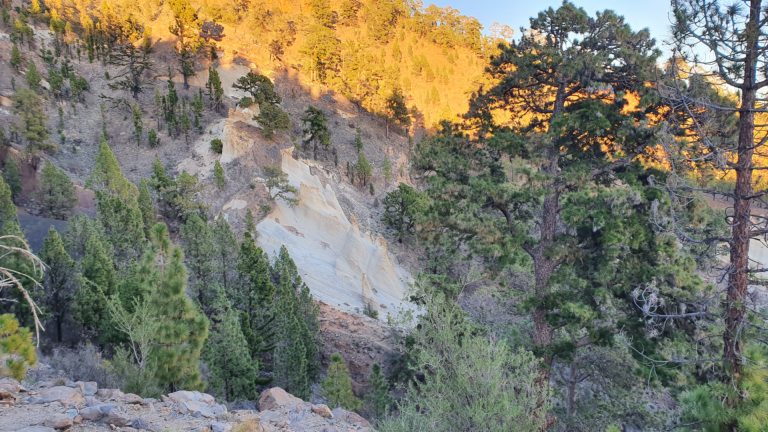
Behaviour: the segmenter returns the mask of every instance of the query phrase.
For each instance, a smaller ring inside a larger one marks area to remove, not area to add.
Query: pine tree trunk
[[[761,10],[761,0],[751,0],[750,5],[750,16],[746,30],[748,50],[745,57],[744,76],[739,117],[739,131],[736,168],[736,182],[734,190],[734,203],[732,223],[732,235],[730,249],[730,267],[725,308],[724,355],[724,362],[730,383],[737,383],[742,373],[743,365],[741,338],[745,316],[745,302],[747,294],[748,282],[750,231],[751,225],[752,177],[754,145],[754,127],[755,115],[753,110],[756,102],[756,72],[758,31],[758,21]]]

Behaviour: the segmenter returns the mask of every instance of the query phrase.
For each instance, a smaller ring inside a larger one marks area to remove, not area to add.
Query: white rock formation
[[[276,202],[271,213],[257,225],[258,241],[267,253],[274,256],[284,244],[300,270],[302,277],[316,298],[344,310],[361,312],[366,304],[379,311],[379,317],[385,320],[388,314],[395,317],[404,310],[412,308],[404,300],[411,278],[405,270],[396,264],[393,257],[389,254],[385,240],[360,231],[359,227],[346,217],[331,186],[322,184],[320,178],[310,172],[310,167],[304,161],[293,159],[290,148],[282,151],[282,170],[287,173],[290,183],[299,189],[299,204],[293,208],[280,199]]]

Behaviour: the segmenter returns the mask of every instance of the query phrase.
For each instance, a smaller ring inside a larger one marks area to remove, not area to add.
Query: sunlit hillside
[[[421,121],[428,127],[444,119],[453,119],[467,111],[468,96],[477,88],[483,78],[483,68],[499,40],[481,35],[482,27],[475,18],[462,16],[453,8],[423,7],[418,3],[399,0],[304,0],[300,2],[277,0],[237,1],[204,0],[192,2],[194,26],[210,26],[216,29],[215,36],[201,39],[195,49],[193,65],[198,72],[205,69],[213,53],[226,53],[213,61],[245,63],[267,73],[283,68],[298,70],[301,82],[339,93],[373,113],[386,113],[386,99],[397,89],[402,91],[417,123]],[[171,1],[81,0],[52,0],[46,3],[52,17],[63,19],[62,33],[73,32],[88,35],[85,39],[98,41],[100,34],[110,29],[132,26],[136,22],[156,44],[156,51],[169,50],[178,40],[171,30],[174,18]]]

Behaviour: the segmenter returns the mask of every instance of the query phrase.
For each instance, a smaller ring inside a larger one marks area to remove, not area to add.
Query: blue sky
[[[425,5],[433,3],[439,6],[450,6],[459,10],[462,14],[477,17],[487,30],[493,22],[497,22],[509,25],[514,28],[517,35],[521,26],[528,27],[529,18],[550,6],[557,7],[562,4],[562,0],[424,0]],[[599,10],[611,9],[625,17],[633,29],[648,28],[662,50],[669,52],[663,45],[663,40],[668,39],[670,24],[670,0],[571,0],[575,4],[583,8],[591,14]]]

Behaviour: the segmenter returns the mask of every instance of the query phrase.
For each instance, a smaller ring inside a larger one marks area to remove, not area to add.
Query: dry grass
[[[28,290],[23,285],[21,280],[25,279],[31,281],[37,287],[43,287],[33,275],[43,273],[45,266],[43,262],[31,251],[29,245],[23,238],[13,235],[0,236],[0,260],[14,255],[26,261],[30,264],[33,274],[29,274],[21,272],[8,268],[0,266],[0,291],[7,289],[15,289],[28,304],[32,313],[36,337],[36,342],[39,346],[40,336],[40,332],[45,330],[40,320],[39,316],[42,312],[30,295]]]

